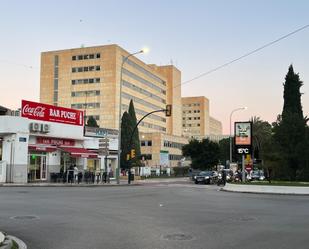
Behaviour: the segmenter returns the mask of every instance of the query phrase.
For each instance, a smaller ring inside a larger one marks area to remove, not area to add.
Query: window
[[[135,74],[130,71],[126,70],[128,69],[123,68],[123,74],[128,76],[133,79],[138,81],[143,84],[152,88],[158,92],[161,93],[166,94],[166,91],[160,87],[147,80],[146,80],[143,78]]]
[[[54,79],[54,90],[58,90],[58,79]]]
[[[100,81],[100,78],[96,78],[95,81],[97,83],[101,82]]]
[[[188,120],[191,120],[193,118],[189,117]]]
[[[100,67],[99,65],[97,66],[92,66],[86,67],[88,66],[84,67],[76,67],[72,68],[72,71],[73,73],[78,72],[84,72],[93,71],[97,70],[95,71],[100,71]]]
[[[145,141],[141,141],[141,146],[145,146]]]
[[[197,124],[197,126],[200,126],[200,124]]]
[[[135,91],[139,92],[146,96],[150,97],[165,104],[166,102],[166,100],[148,91],[143,88],[137,86],[132,83],[128,82],[129,81],[122,80],[122,85],[132,89]]]
[[[96,53],[98,54],[89,54],[79,55],[75,56],[77,55],[72,56],[72,59],[73,61],[78,60],[82,60],[95,59],[100,58],[100,53]]]

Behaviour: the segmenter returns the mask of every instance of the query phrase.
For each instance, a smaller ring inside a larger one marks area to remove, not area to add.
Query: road
[[[131,249],[208,248],[212,249],[273,248],[287,249],[294,248],[309,248],[309,198],[302,196],[266,195],[234,193],[219,191],[216,186],[206,186],[190,184],[178,184],[156,183],[142,186],[117,187],[0,187],[0,229],[18,237],[25,241],[29,249],[105,249]]]

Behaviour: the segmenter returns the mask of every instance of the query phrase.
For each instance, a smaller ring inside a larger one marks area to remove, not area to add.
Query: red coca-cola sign
[[[22,100],[22,117],[26,117],[30,119],[45,121],[55,122],[83,126],[84,123],[83,112],[78,110],[56,106],[40,103],[24,100]]]
[[[37,137],[36,140],[37,140],[37,144],[44,144],[60,146],[73,146],[75,145],[75,141],[70,139],[62,139],[46,137]]]

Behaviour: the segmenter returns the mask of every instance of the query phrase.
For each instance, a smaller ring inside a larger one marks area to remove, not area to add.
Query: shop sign
[[[107,136],[118,135],[118,131],[117,130],[102,128],[97,127],[93,127],[85,126],[84,129],[84,135],[87,136],[92,137],[96,137],[105,138]]]
[[[75,141],[74,140],[66,139],[51,138],[45,137],[37,137],[37,144],[44,144],[60,146],[73,146],[75,145]]]
[[[83,126],[84,123],[83,112],[78,110],[56,106],[40,103],[24,100],[22,100],[22,111],[21,116],[24,117],[35,120],[37,120],[53,122],[69,124]]]

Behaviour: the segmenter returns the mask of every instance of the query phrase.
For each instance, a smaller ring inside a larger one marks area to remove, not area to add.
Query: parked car
[[[192,181],[196,180],[195,179],[194,177],[198,175],[201,171],[202,170],[195,169],[191,169],[190,167],[189,172],[189,176]]]
[[[203,171],[198,174],[199,175],[194,176],[194,180],[195,184],[203,183],[206,184],[211,184],[215,183],[217,179],[216,175],[214,171]]]
[[[265,177],[263,171],[259,171],[259,170],[257,171],[253,171],[251,175],[251,180],[265,180]]]

